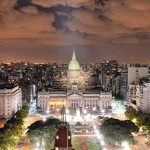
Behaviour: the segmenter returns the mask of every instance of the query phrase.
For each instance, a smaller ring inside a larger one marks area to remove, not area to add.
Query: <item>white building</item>
[[[129,86],[128,97],[128,105],[132,106],[133,107],[138,110],[140,110],[145,113],[150,113],[150,83],[134,83]]]
[[[103,92],[95,90],[91,91],[92,90],[88,90],[88,91],[84,89],[85,85],[85,81],[87,77],[86,77],[81,68],[76,58],[75,51],[73,53],[72,59],[69,64],[68,66],[67,85],[67,89],[64,91],[42,91],[38,93],[38,102],[37,104],[40,109],[45,110],[49,108],[50,107],[51,109],[60,108],[64,105],[66,105],[66,107],[70,109],[85,108],[91,110],[96,107],[97,108],[101,109],[110,108],[111,106],[112,94],[109,92]]]
[[[0,118],[7,118],[5,119],[9,118],[22,107],[22,96],[21,89],[18,87],[20,86],[4,85],[0,87]]]
[[[72,94],[65,92],[67,91],[51,91],[45,92],[47,91],[40,91],[38,95],[38,107],[42,109],[42,110],[46,110],[50,108],[53,109],[57,108],[61,108],[64,104],[69,109],[75,110],[78,108],[84,108],[90,110],[94,109],[92,108],[97,108],[102,110],[103,109],[109,108],[111,107],[112,95],[110,92],[103,92],[87,91],[84,93],[70,93]]]

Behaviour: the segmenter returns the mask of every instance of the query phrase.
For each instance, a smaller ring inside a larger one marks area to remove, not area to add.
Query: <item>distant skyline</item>
[[[68,63],[72,54],[72,46],[75,45],[76,49],[77,57],[80,63],[95,62],[106,60],[116,60],[120,62],[150,62],[150,0],[77,0],[0,0],[0,60],[6,62],[16,61],[43,62],[55,62]]]

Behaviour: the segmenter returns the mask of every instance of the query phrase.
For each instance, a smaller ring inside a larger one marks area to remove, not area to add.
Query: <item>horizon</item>
[[[43,1],[39,0],[12,0],[14,1],[6,0],[0,0],[0,13],[1,17],[0,24],[0,50],[1,56],[0,60],[5,61],[13,61],[20,60],[18,61],[42,62],[46,60],[53,62],[68,62],[72,51],[72,45],[76,45],[76,49],[80,62],[86,63],[87,62],[96,62],[100,60],[116,60],[119,62],[149,62],[150,50],[150,28],[149,19],[150,21],[149,8],[150,2],[147,0],[143,1],[125,0],[116,1],[112,0],[100,0],[96,2],[95,0],[59,0],[55,1],[47,0]]]

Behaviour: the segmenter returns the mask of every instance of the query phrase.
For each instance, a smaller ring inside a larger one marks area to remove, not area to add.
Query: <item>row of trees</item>
[[[134,142],[134,139],[132,133],[138,132],[138,128],[134,123],[129,120],[122,121],[117,119],[111,118],[105,118],[102,122],[101,126],[100,128],[103,135],[107,143],[108,143],[114,146],[121,146],[124,141],[128,142],[130,144]]]
[[[3,150],[14,149],[15,145],[20,141],[21,136],[25,130],[24,123],[24,119],[28,116],[29,110],[28,106],[23,106],[21,110],[17,111],[12,118],[7,121],[3,128],[0,129],[0,150]]]
[[[58,119],[51,117],[49,118],[45,121],[45,122],[41,120],[39,121],[37,121],[30,125],[28,128],[27,136],[28,136],[30,140],[33,144],[38,143],[41,145],[39,146],[43,146],[44,143],[44,147],[49,148],[47,149],[52,149],[54,146],[56,133],[62,122]],[[67,124],[66,125],[69,129],[69,125]]]
[[[150,114],[145,114],[140,111],[135,110],[132,106],[129,106],[126,110],[125,114],[128,118],[129,119],[137,125],[148,137],[150,140]]]

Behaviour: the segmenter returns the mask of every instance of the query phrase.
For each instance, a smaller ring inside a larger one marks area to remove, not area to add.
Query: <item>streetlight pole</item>
[[[67,129],[67,150],[68,150],[68,127]]]

